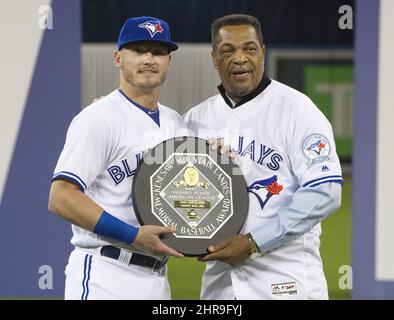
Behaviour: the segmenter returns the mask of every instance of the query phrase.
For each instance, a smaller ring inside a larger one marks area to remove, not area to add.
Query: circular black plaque
[[[137,218],[141,225],[145,224],[176,227],[176,232],[161,238],[164,243],[187,256],[198,256],[205,255],[209,246],[236,234],[240,232],[246,218],[248,207],[248,199],[246,182],[240,170],[232,160],[212,149],[206,140],[193,137],[181,137],[164,141],[146,153],[138,168],[134,177],[132,189],[132,197],[133,205]]]

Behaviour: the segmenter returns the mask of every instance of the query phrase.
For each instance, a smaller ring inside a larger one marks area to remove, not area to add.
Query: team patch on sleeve
[[[328,140],[324,135],[318,134],[314,134],[308,136],[303,143],[303,154],[307,157],[309,165],[313,165],[317,163],[323,162],[331,159],[330,155],[331,149],[330,144]]]

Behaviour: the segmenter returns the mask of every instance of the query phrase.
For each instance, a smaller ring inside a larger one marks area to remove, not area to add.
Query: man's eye
[[[133,50],[138,54],[144,54],[148,52],[151,52],[152,55],[157,56],[162,56],[167,55],[169,54],[168,50],[164,49],[149,49],[137,48]]]
[[[249,52],[255,52],[256,50],[256,48],[252,47],[250,47],[245,49]]]
[[[168,50],[162,50],[158,49],[160,50],[153,50],[152,53],[153,55],[158,56],[162,56],[167,55],[169,54]]]
[[[223,51],[222,49],[222,54],[229,54],[233,52],[233,50],[231,49],[224,49]]]
[[[143,54],[147,52],[147,50],[140,48],[136,48],[135,51],[139,54]]]

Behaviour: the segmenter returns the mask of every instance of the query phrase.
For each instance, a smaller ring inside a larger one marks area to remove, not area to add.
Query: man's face
[[[132,86],[137,89],[144,90],[150,90],[160,86],[164,81],[168,71],[171,58],[169,50],[165,45],[159,43],[149,42],[143,42],[139,43],[126,44],[121,50],[115,53],[115,63],[121,70],[123,78]]]
[[[240,101],[242,97],[256,89],[262,79],[264,70],[265,46],[261,46],[256,33],[254,27],[250,25],[237,25],[235,26],[226,26],[219,29],[216,48],[212,53],[213,62],[217,69],[227,94],[236,102]]]

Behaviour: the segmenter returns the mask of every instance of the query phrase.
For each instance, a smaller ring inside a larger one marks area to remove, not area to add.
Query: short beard
[[[126,82],[132,86],[138,87],[142,89],[150,90],[155,88],[158,87],[163,84],[166,78],[167,73],[165,73],[161,74],[158,82],[150,83],[149,82],[147,83],[138,84],[135,82],[131,72],[128,72],[126,69],[122,68],[121,69],[122,75]]]

